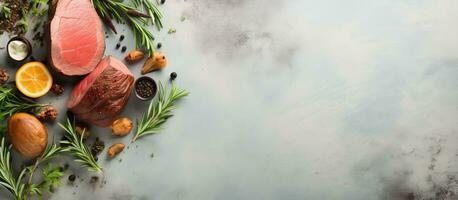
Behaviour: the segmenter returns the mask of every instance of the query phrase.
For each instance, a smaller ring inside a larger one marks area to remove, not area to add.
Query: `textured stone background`
[[[168,0],[161,8],[165,15],[165,30],[158,34],[157,40],[163,43],[163,52],[170,58],[170,66],[162,72],[151,74],[154,78],[165,81],[172,70],[178,73],[177,84],[191,91],[191,96],[180,103],[175,117],[170,120],[161,134],[147,137],[133,144],[114,160],[100,159],[105,171],[106,185],[89,184],[90,175],[73,164],[70,170],[85,179],[70,185],[65,182],[63,187],[58,189],[52,199],[111,199],[116,200],[153,199],[218,200],[249,199],[277,199],[288,200],[311,199],[336,200],[363,200],[458,199],[458,146],[458,36],[458,0],[388,0],[384,1],[336,0],[296,0],[282,1],[260,0]],[[132,97],[123,116],[138,118],[147,104]],[[107,145],[120,141],[127,142],[130,138],[118,139],[110,138],[108,130],[95,129],[96,134],[103,138]],[[110,35],[106,53],[122,58],[122,53],[113,49],[119,36]],[[58,98],[49,95],[41,101],[51,102],[64,110],[66,95]],[[61,132],[51,123],[50,130],[60,139]],[[167,28],[176,28],[178,33],[171,35],[166,34]],[[135,48],[129,36],[124,43],[130,48]],[[138,76],[140,66],[131,66],[132,71]],[[7,37],[3,34],[0,46],[5,45]],[[6,65],[2,49],[0,64]],[[36,58],[47,53],[36,51]],[[181,23],[180,16],[186,16],[187,20]],[[71,81],[66,81],[68,94]],[[127,28],[122,34],[130,35]]]

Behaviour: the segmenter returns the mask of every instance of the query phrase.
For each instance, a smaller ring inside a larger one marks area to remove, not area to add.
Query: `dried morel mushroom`
[[[55,108],[51,106],[44,106],[41,111],[37,116],[38,119],[42,121],[46,121],[50,120],[54,121],[57,117],[58,114]]]
[[[64,91],[64,87],[62,85],[55,83],[54,82],[51,88],[51,92],[57,95],[61,95]]]
[[[8,70],[6,70],[2,68],[0,68],[0,85],[1,85],[5,84],[8,80],[9,79],[9,75],[7,71]]]
[[[102,152],[105,147],[105,143],[102,141],[97,137],[91,147],[91,152],[94,157],[95,157]]]

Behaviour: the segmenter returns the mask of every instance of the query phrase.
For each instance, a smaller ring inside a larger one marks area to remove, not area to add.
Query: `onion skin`
[[[25,157],[30,158],[34,158],[42,154],[45,149],[47,145],[48,139],[48,135],[47,130],[43,124],[34,116],[26,113],[16,113],[9,118],[8,125],[8,133],[11,142],[13,146],[19,153]]]

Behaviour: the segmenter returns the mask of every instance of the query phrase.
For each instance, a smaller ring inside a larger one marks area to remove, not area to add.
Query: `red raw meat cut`
[[[50,14],[51,20],[49,28],[51,64],[56,70],[65,75],[71,76],[74,75],[82,75],[90,73],[97,65],[103,57],[105,49],[105,38],[102,23],[93,6],[90,0],[53,0],[50,5],[51,9]]]
[[[127,103],[133,87],[134,77],[127,67],[120,61],[110,56],[108,56],[102,60],[92,72],[79,83],[75,87],[73,90],[67,105],[68,109],[76,115],[80,119],[92,124],[105,127],[110,125],[116,116],[120,113]]]

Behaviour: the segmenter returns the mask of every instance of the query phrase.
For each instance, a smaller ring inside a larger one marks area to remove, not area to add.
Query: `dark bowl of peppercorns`
[[[156,82],[150,77],[146,76],[142,76],[135,81],[135,86],[134,84],[135,89],[135,93],[138,98],[145,101],[148,100],[152,99],[156,95],[158,87],[157,86]]]

